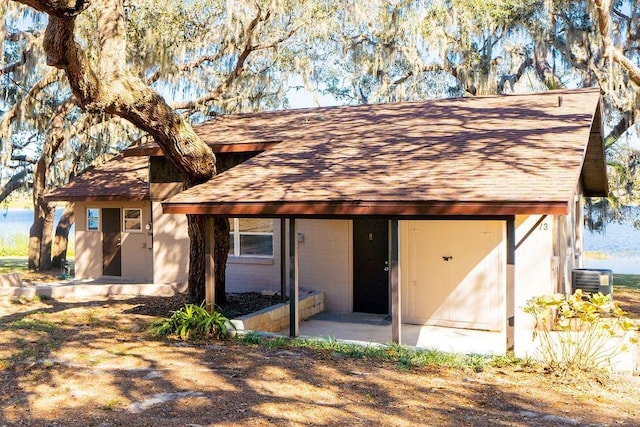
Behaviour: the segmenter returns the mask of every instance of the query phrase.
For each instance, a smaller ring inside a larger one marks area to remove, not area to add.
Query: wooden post
[[[289,264],[290,308],[290,337],[297,337],[299,333],[298,293],[298,289],[299,285],[298,280],[298,251],[296,225],[295,218],[289,218],[289,250],[290,260]]]
[[[208,215],[205,219],[205,289],[206,309],[211,312],[215,312],[215,275],[214,252],[214,218]]]
[[[515,259],[515,254],[516,250],[515,237],[516,232],[515,227],[515,218],[512,217],[506,220],[507,261],[506,270],[506,291],[505,295],[506,313],[506,347],[509,352],[513,351],[515,347]]]
[[[389,276],[391,288],[391,306],[392,328],[392,341],[398,344],[402,344],[402,340],[401,299],[400,271],[399,262],[399,242],[400,238],[399,227],[399,222],[397,219],[389,220],[389,252],[390,267]]]
[[[286,219],[281,217],[280,222],[280,261],[281,295],[281,300],[283,303],[286,302],[287,297],[286,293],[287,271],[286,266],[287,254],[286,247],[287,249],[286,230]]]

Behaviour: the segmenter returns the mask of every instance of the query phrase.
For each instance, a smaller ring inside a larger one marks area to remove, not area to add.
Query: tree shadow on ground
[[[7,425],[45,425],[56,423],[67,425],[188,425],[441,425],[445,426],[594,424],[615,419],[618,425],[634,425],[633,412],[619,402],[595,401],[585,406],[582,397],[571,394],[576,390],[553,390],[537,383],[541,377],[524,373],[480,374],[468,370],[435,368],[401,369],[395,364],[375,359],[354,359],[338,353],[307,348],[274,348],[230,342],[187,343],[175,340],[154,340],[144,330],[153,317],[133,313],[141,301],[132,299],[123,301],[98,301],[82,303],[51,301],[20,313],[5,315],[0,320],[1,359],[0,386],[3,391],[3,403],[0,407],[0,420]]]

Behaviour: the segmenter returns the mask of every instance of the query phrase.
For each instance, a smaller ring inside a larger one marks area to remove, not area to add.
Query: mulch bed
[[[231,319],[246,315],[281,302],[281,296],[266,296],[259,293],[241,293],[237,294],[227,294],[227,303],[219,307],[219,310],[227,317]],[[159,297],[155,296],[133,297],[127,301],[139,305],[130,311],[130,313],[154,316],[168,317],[172,311],[178,310],[188,302],[187,294],[177,294],[171,297]]]
[[[226,316],[231,319],[255,312],[262,309],[283,302],[279,295],[270,296],[259,293],[227,293],[227,303],[217,308]],[[188,302],[187,294],[177,294],[171,297],[158,297],[154,296],[136,297],[122,297],[133,303],[139,304],[131,313],[153,316],[157,316],[168,317],[172,311],[178,310]],[[32,271],[20,272],[24,285],[30,285],[34,283],[43,283],[55,281],[59,279],[60,272],[57,268],[51,270],[42,272]]]

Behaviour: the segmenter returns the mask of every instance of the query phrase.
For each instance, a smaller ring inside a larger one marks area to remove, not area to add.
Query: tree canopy
[[[151,0],[70,1],[66,0],[0,0],[3,23],[0,27],[0,87],[3,93],[0,109],[0,200],[30,182],[34,183],[34,202],[41,207],[35,219],[50,216],[50,207],[40,198],[45,189],[62,184],[92,163],[113,155],[145,134],[152,135],[193,185],[215,172],[201,159],[212,156],[188,125],[224,113],[287,108],[290,94],[301,87],[310,95],[326,94],[343,103],[372,103],[452,96],[468,96],[600,85],[603,91],[613,199],[618,204],[637,203],[638,147],[625,145],[619,138],[630,127],[635,130],[639,112],[640,5],[632,0],[588,0],[577,2],[561,0],[374,0],[365,4],[351,0],[256,0],[249,2],[214,0],[171,2],[161,7]],[[154,106],[155,110],[144,110],[143,105]]]

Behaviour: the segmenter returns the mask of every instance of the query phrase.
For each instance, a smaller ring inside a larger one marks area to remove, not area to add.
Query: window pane
[[[87,209],[87,230],[99,230],[99,209],[95,208],[89,208],[91,209]]]
[[[240,255],[248,255],[273,256],[273,240],[272,235],[240,235]]]
[[[233,256],[234,254],[235,256],[235,249],[234,235],[235,234],[231,233],[230,238],[230,244],[229,255]]]
[[[125,230],[130,231],[134,230],[137,231],[141,230],[141,225],[139,220],[125,220]]]
[[[141,209],[124,209],[124,231],[141,231],[142,228],[141,223]]]
[[[141,210],[139,209],[125,209],[125,213],[124,215],[126,219],[139,219],[141,215]]]
[[[239,232],[262,232],[273,233],[273,219],[255,218],[239,218]]]

